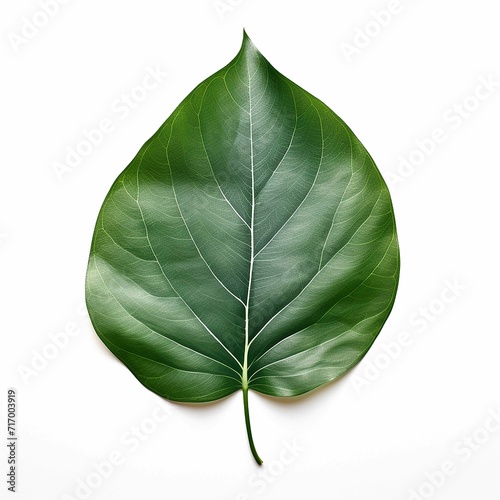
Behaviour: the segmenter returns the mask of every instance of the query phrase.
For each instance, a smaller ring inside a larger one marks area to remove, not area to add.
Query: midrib
[[[255,194],[254,171],[254,157],[253,136],[252,95],[250,69],[247,61],[247,63],[249,98],[249,124],[250,146],[251,187],[251,209],[250,232],[250,246],[251,250],[249,271],[249,275],[247,295],[245,307],[245,345],[243,369],[242,380],[242,385],[244,390],[248,390],[248,362],[249,340],[249,311],[254,261],[254,228],[255,206]]]

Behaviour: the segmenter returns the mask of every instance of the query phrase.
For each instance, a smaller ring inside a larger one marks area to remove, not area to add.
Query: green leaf
[[[345,123],[324,104],[275,70],[245,35],[241,50],[233,61],[195,88],[144,146],[112,185],[99,214],[92,243],[86,283],[86,301],[94,329],[105,344],[147,388],[170,400],[186,402],[212,402],[242,389],[248,437],[254,458],[261,463],[252,440],[248,408],[248,389],[283,398],[303,394],[339,377],[361,360],[375,339],[393,307],[399,274],[399,253],[392,205],[388,190],[371,157]]]

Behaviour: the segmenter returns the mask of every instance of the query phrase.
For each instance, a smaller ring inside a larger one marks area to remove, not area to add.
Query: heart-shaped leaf
[[[87,273],[86,298],[91,319],[98,336],[147,388],[172,401],[201,402],[217,400],[242,389],[248,437],[255,460],[261,463],[252,440],[248,408],[248,389],[279,397],[301,395],[343,375],[363,357],[381,329],[394,303],[399,273],[399,253],[392,205],[388,190],[371,157],[345,123],[324,104],[275,70],[245,35],[240,52],[232,62],[196,87],[143,147],[111,187],[98,216]]]

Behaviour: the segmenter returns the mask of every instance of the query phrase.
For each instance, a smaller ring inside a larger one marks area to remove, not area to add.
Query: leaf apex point
[[[258,50],[247,33],[245,29],[243,31],[242,50],[246,50],[250,49],[256,52],[258,52]]]

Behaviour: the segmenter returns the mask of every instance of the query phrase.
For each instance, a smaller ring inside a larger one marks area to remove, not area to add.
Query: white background
[[[170,1],[70,0],[45,24],[20,43],[25,18],[43,23],[39,2],[25,0],[1,4],[1,90],[2,182],[0,231],[2,379],[0,437],[5,436],[7,387],[18,391],[18,498],[33,500],[85,498],[112,500],[165,499],[286,499],[399,500],[425,498],[499,500],[500,428],[489,415],[500,410],[498,222],[500,87],[478,88],[481,78],[500,82],[498,14],[494,0],[454,1],[402,0],[387,26],[378,29],[372,13],[396,5],[385,0],[339,1],[251,0],[221,0],[229,7],[218,13],[212,0]],[[297,401],[277,401],[252,393],[250,402],[255,441],[265,463],[259,470],[249,452],[245,434],[241,393],[203,408],[169,403],[149,392],[99,343],[82,308],[86,265],[93,228],[100,205],[113,180],[191,89],[234,57],[240,47],[243,26],[262,53],[280,71],[324,101],[344,119],[367,147],[387,179],[403,173],[398,182],[391,182],[402,253],[402,272],[398,297],[392,314],[367,357],[341,380]],[[78,166],[58,179],[53,167],[105,118],[114,127]],[[169,74],[154,89],[141,94],[136,108],[118,112],[115,102],[138,87],[151,66]],[[400,163],[439,127],[446,138],[424,157],[414,152],[415,168],[401,171]],[[110,453],[123,459],[103,480],[92,465],[109,459]],[[348,60],[341,44],[363,44],[360,30],[370,30],[368,43]],[[1,444],[1,497],[9,498],[5,480],[7,447]],[[168,419],[156,424],[157,406],[170,412]],[[142,443],[131,442],[131,432],[142,425]],[[454,475],[432,474],[448,461]],[[77,490],[78,480],[92,482],[91,491]],[[469,116],[456,118],[462,103]],[[394,344],[402,337],[408,340],[403,348]],[[77,327],[72,338],[62,332]],[[61,347],[53,347],[56,333]]]

